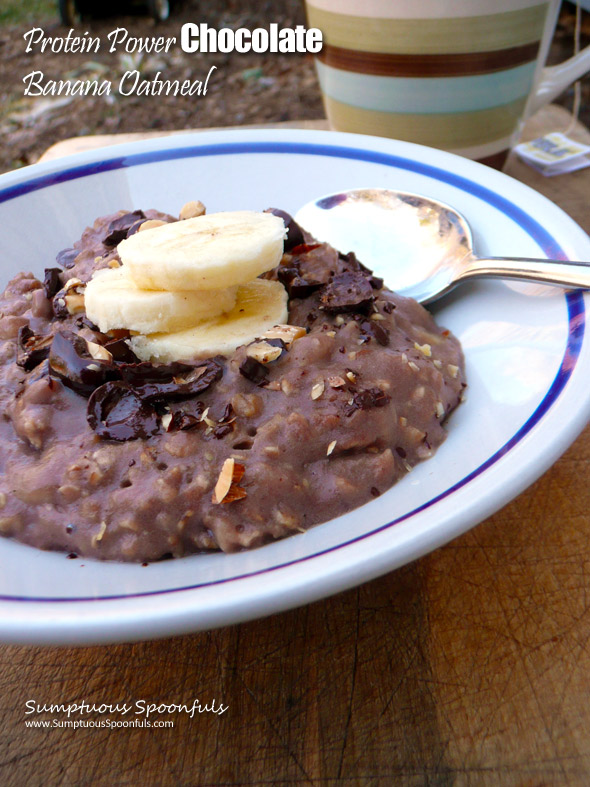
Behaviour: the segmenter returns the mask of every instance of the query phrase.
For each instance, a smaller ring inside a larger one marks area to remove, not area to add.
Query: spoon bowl
[[[461,282],[475,278],[506,278],[544,283],[569,288],[590,288],[590,263],[513,257],[478,258],[474,253],[472,235],[468,222],[460,213],[444,203],[416,194],[377,188],[363,188],[327,195],[306,204],[295,214],[295,220],[318,240],[327,242],[343,252],[353,251],[361,262],[385,279],[388,286],[400,294],[427,303],[441,297]]]

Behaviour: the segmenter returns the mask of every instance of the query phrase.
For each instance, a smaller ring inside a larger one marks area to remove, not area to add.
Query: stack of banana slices
[[[283,219],[268,212],[236,211],[202,215],[145,229],[122,241],[117,248],[123,266],[97,271],[87,285],[85,295],[86,316],[103,332],[127,328],[131,333],[130,346],[141,360],[163,363],[231,354],[238,346],[249,343],[273,326],[287,321],[287,293],[281,283],[256,277],[277,266],[282,258],[285,229]]]

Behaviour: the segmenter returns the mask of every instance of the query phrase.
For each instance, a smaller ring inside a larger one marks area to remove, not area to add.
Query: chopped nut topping
[[[84,301],[84,296],[81,294],[75,293],[71,295],[66,295],[64,299],[67,310],[72,315],[84,312],[85,308]]]
[[[442,402],[437,400],[436,405],[436,414],[438,418],[442,418],[444,416],[445,412],[444,406]]]
[[[157,219],[151,219],[141,223],[137,231],[140,232],[154,228],[162,226],[167,223]]]
[[[324,382],[320,381],[313,386],[311,392],[311,397],[314,401],[323,395],[324,389]]]
[[[459,370],[458,366],[452,364],[448,364],[447,369],[452,378],[456,378]]]
[[[442,367],[442,363],[440,360],[436,359],[434,361],[433,359],[433,364],[435,367],[436,368],[440,370]]]
[[[408,360],[406,353],[402,353],[401,356],[402,361],[407,364]]]
[[[411,361],[408,361],[408,366],[414,371],[419,371],[419,367],[418,366],[415,362]]]
[[[427,357],[431,357],[432,353],[431,345],[427,343],[421,345],[416,342],[414,344],[414,348],[419,351]]]
[[[161,418],[161,423],[164,430],[168,431],[173,417],[171,413],[165,413]]]
[[[294,341],[306,335],[306,329],[300,326],[284,324],[278,324],[267,330],[261,335],[260,339],[282,339],[288,349]]]
[[[355,360],[357,356],[357,352],[355,351],[353,351],[348,353],[348,356],[350,360]]]
[[[345,318],[341,315],[337,315],[334,321],[336,325],[343,325],[345,322]]]
[[[332,376],[328,378],[328,380],[329,385],[333,388],[337,388],[341,387],[345,385],[345,381],[342,377],[338,376]]]
[[[346,376],[349,381],[354,383],[356,380],[357,379],[355,373],[350,370],[349,369],[346,373]]]
[[[179,219],[182,220],[198,217],[204,215],[206,211],[205,205],[199,201],[188,201],[181,209],[179,215]]]
[[[328,445],[327,452],[328,457],[330,455],[331,455],[338,441],[334,440]]]
[[[331,338],[335,337],[336,336],[336,332],[334,331],[327,331],[326,334],[328,336]]]
[[[259,341],[251,344],[247,347],[246,354],[250,357],[264,364],[271,362],[279,358],[283,350],[280,346],[274,346],[265,341]]]
[[[374,313],[370,316],[371,321],[372,320],[377,321],[381,321],[385,319],[384,315],[378,312]]]
[[[237,463],[231,457],[226,459],[223,465],[212,496],[212,504],[228,503],[246,497],[246,491],[237,485],[244,475],[245,469],[244,465]]]
[[[106,521],[103,520],[100,525],[100,529],[91,539],[92,546],[96,547],[102,540],[106,531],[107,527]]]
[[[110,268],[116,268],[121,267],[121,263],[115,258],[112,258],[106,265]]]
[[[403,416],[400,416],[399,421],[401,426],[406,426],[407,424],[407,418]]]
[[[86,342],[91,357],[97,360],[105,360],[111,363],[112,359],[112,354],[104,347],[96,343],[89,341]]]

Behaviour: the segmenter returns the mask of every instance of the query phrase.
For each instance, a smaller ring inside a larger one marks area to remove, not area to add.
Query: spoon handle
[[[464,266],[455,281],[463,281],[474,278],[506,278],[557,285],[566,288],[581,288],[590,289],[590,262],[576,262],[542,259],[493,257],[495,258],[480,258],[472,257],[462,262]]]

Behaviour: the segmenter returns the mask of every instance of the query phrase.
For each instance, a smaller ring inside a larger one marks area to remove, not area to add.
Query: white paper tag
[[[572,172],[590,165],[590,145],[584,145],[571,139],[561,132],[553,132],[529,142],[518,144],[514,149],[518,156],[529,165],[546,176],[552,176]]]

